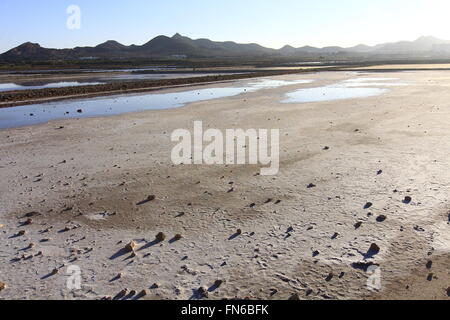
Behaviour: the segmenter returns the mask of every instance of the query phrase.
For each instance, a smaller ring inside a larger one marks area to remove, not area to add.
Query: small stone
[[[78,113],[82,113],[84,111],[82,109],[78,109],[77,112]]]
[[[240,229],[239,228],[236,232],[236,235],[241,235],[242,234],[242,230]]]
[[[378,216],[376,220],[378,221],[376,222],[380,222],[380,223],[385,221],[387,218],[385,215],[382,215]]]
[[[218,288],[223,284],[223,280],[217,280],[214,282],[214,286]]]
[[[432,262],[431,260],[427,262],[426,267],[427,269],[431,269],[433,264],[433,260]]]
[[[287,230],[287,233],[290,233],[294,231],[294,228],[293,227],[289,227]]]
[[[334,276],[334,274],[333,273],[329,273],[329,274],[326,278],[325,280],[328,282],[332,280]]]
[[[294,294],[287,300],[294,301],[300,300],[300,298],[298,294],[296,294],[298,293]]]
[[[450,298],[450,287],[448,287],[446,291],[448,297],[449,296]]]
[[[34,221],[30,218],[28,219],[24,222],[22,224],[23,226],[27,225],[31,225],[33,222]]]
[[[372,207],[374,205],[370,202],[368,202],[364,205],[364,209],[368,209]]]
[[[55,270],[54,268],[50,274],[52,275],[55,275],[59,273],[59,270],[55,268]]]
[[[200,287],[197,291],[199,295],[203,298],[208,298],[208,292],[204,287]]]
[[[364,223],[360,222],[358,222],[354,225],[355,229],[359,229],[362,225]]]
[[[120,298],[125,297],[128,293],[128,289],[124,289],[118,293],[116,297],[116,298]]]
[[[157,283],[154,283],[151,287],[152,289],[156,289],[160,287],[161,286]]]
[[[166,238],[165,234],[161,232],[157,234],[155,239],[157,240],[155,241],[162,242],[166,239]]]
[[[22,230],[18,232],[17,235],[18,236],[23,236],[27,233],[26,232],[25,230]]]
[[[134,251],[137,246],[137,245],[135,241],[131,241],[130,243],[126,245],[124,249],[129,252],[130,252]]]
[[[182,239],[183,238],[181,234],[176,234],[173,239],[176,241],[178,241]]]
[[[372,254],[378,254],[380,252],[380,248],[377,244],[373,243],[372,243],[370,247],[368,252]]]
[[[0,283],[0,291],[4,290],[5,288],[6,290],[6,286],[7,287],[5,283],[1,282]]]
[[[131,290],[129,294],[127,295],[134,297],[135,296],[137,292],[135,290]]]
[[[139,298],[147,296],[148,294],[147,290],[143,289],[145,290],[140,291],[138,295],[138,297],[141,297]]]
[[[315,184],[311,183],[306,187],[309,189],[314,188],[317,186]]]
[[[412,198],[410,196],[406,196],[403,201],[404,204],[410,204],[412,202]]]

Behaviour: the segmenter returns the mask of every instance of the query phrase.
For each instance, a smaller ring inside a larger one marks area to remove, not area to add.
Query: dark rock
[[[354,225],[355,229],[358,229],[362,226],[363,222],[358,222]]]
[[[369,202],[368,202],[364,205],[364,209],[368,209],[372,207],[373,205],[373,203]]]
[[[217,280],[214,282],[214,286],[217,288],[218,288],[223,284],[223,280]]]
[[[368,251],[368,255],[372,255],[371,256],[378,254],[380,252],[380,248],[377,244],[373,243],[372,243]]]
[[[404,204],[410,204],[412,202],[412,198],[410,196],[406,196],[403,201]]]
[[[198,295],[202,298],[208,298],[208,292],[204,287],[200,287],[197,291]]]
[[[297,293],[292,295],[291,296],[288,300],[292,301],[296,301],[300,300],[300,298],[298,294]]]
[[[155,241],[162,242],[166,239],[166,238],[165,234],[161,232],[157,234],[155,239],[157,240]]]

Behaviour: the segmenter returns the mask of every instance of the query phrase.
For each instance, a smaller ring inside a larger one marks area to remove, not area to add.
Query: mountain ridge
[[[241,44],[231,41],[213,41],[205,38],[193,39],[177,33],[171,37],[160,35],[141,45],[134,45],[126,46],[114,40],[109,40],[94,47],[76,47],[72,49],[59,49],[45,48],[36,43],[26,42],[0,55],[0,60],[13,60],[65,59],[100,58],[122,58],[175,57],[179,58],[198,57],[208,58],[213,57],[243,57],[282,56],[293,56],[305,54],[336,54],[341,53],[352,54],[391,54],[420,53],[438,51],[445,51],[450,53],[450,41],[440,39],[430,36],[423,36],[413,41],[402,41],[386,43],[370,46],[363,44],[347,48],[336,46],[331,46],[320,48],[310,46],[296,47],[287,45],[279,49],[266,48],[256,43]]]

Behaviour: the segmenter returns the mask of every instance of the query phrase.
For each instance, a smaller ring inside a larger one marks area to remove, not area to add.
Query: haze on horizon
[[[444,39],[450,39],[450,24],[447,17],[450,7],[450,0],[379,0],[375,3],[371,0],[325,0],[315,3],[305,0],[283,0],[282,4],[274,0],[238,0],[218,1],[196,0],[185,1],[177,0],[163,2],[159,1],[133,0],[128,1],[84,0],[59,1],[47,0],[34,1],[24,0],[1,0],[0,5],[0,52],[4,52],[20,44],[28,41],[40,43],[43,47],[58,48],[70,48],[78,46],[94,46],[107,40],[116,40],[126,45],[135,44],[140,45],[159,35],[171,36],[177,32],[192,38],[208,38],[215,41],[233,41],[241,43],[254,42],[270,48],[279,48],[287,44],[297,47],[308,45],[319,47],[335,45],[346,47],[362,44],[372,45],[402,40],[414,40],[421,36],[433,36]],[[81,8],[81,30],[69,30],[66,26],[67,14],[65,9],[73,3]]]

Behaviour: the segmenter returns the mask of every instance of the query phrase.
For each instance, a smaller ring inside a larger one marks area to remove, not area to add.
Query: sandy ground
[[[357,75],[348,73],[327,73],[281,76],[276,79],[316,79],[314,83],[267,89],[234,97],[195,103],[176,110],[151,111],[104,118],[59,121],[32,127],[4,130],[0,133],[0,262],[0,281],[7,285],[0,293],[2,299],[98,299],[115,296],[126,287],[131,300],[144,288],[147,295],[141,299],[199,299],[199,286],[209,290],[208,298],[287,299],[296,294],[299,299],[449,299],[447,290],[450,286],[450,206],[449,202],[450,160],[450,72],[424,71],[370,75],[394,78],[409,82],[409,86],[393,87],[384,95],[371,98],[300,104],[281,104],[284,94],[298,88],[331,84]],[[281,128],[281,172],[275,177],[258,176],[259,166],[174,166],[170,159],[172,130],[180,128],[192,129],[194,120],[202,120],[206,128]],[[67,288],[67,267],[80,266],[83,289],[72,291]],[[381,289],[373,292],[366,286],[370,273],[365,270],[372,264],[378,266],[381,277]],[[379,246],[380,252],[372,257],[364,257],[373,242]],[[133,239],[137,245],[134,254],[122,250]],[[164,242],[153,241],[160,231],[166,235]],[[155,195],[155,200],[137,205],[150,195]],[[177,233],[183,236],[179,241],[170,241]],[[402,202],[407,195],[413,199],[408,205]],[[224,281],[219,288],[213,287],[216,280]],[[242,234],[232,238],[239,228]],[[373,207],[363,209],[368,201]],[[306,188],[312,182],[316,187]]]

